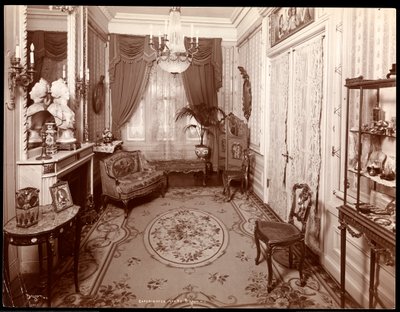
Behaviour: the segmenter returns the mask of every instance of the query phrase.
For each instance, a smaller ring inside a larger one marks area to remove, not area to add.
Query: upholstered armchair
[[[131,199],[149,194],[153,192],[160,192],[164,198],[167,182],[167,178],[163,171],[157,170],[153,166],[149,165],[141,151],[138,150],[134,151],[119,151],[112,155],[104,159],[100,160],[100,168],[102,188],[102,197],[103,207],[105,207],[109,198],[120,201],[124,204],[126,218],[128,214],[128,204]]]

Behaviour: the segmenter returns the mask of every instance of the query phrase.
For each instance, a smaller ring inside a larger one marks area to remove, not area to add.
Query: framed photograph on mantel
[[[269,22],[270,32],[270,37],[271,47],[272,47],[287,38],[314,21],[315,8],[301,7],[283,7],[275,9],[271,14]]]
[[[73,202],[68,183],[67,181],[59,181],[51,186],[50,188],[50,192],[52,197],[54,209],[55,209],[55,212],[59,212],[69,207],[73,206]]]

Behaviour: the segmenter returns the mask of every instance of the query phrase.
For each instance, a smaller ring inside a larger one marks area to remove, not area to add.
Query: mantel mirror
[[[30,61],[31,55],[31,48],[33,43],[35,68],[34,79],[28,87],[26,96],[23,100],[22,118],[24,130],[22,140],[23,144],[22,159],[27,159],[36,155],[41,148],[41,138],[37,136],[34,129],[40,129],[42,124],[49,118],[50,114],[35,114],[43,117],[31,118],[35,112],[47,109],[54,99],[51,92],[53,82],[61,79],[68,90],[69,96],[66,104],[75,114],[74,134],[80,142],[79,134],[82,123],[80,119],[81,113],[80,99],[76,99],[76,76],[78,64],[77,57],[77,49],[81,35],[77,30],[82,29],[79,24],[83,10],[80,6],[60,6],[28,5],[24,7],[26,19],[21,21],[22,27],[20,34],[21,49]]]

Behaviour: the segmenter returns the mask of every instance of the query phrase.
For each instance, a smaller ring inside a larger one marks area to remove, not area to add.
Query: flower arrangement
[[[103,142],[104,143],[108,144],[112,142],[113,140],[113,135],[111,131],[107,128],[105,128],[102,134]]]

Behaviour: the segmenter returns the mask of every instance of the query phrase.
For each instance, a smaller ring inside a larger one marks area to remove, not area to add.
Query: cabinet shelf
[[[381,137],[385,137],[389,138],[396,139],[396,135],[390,135],[382,134],[372,133],[368,131],[361,131],[361,134],[369,135],[374,136]],[[350,132],[355,133],[359,133],[360,131],[358,130],[350,129]]]
[[[346,83],[345,86],[350,89],[376,89],[383,88],[396,87],[396,80],[395,78],[383,79],[369,80],[365,79],[364,80],[362,76],[356,78],[346,79]]]
[[[391,188],[396,188],[396,180],[391,181],[382,179],[378,176],[371,176],[365,171],[360,171],[360,175],[371,180],[373,180],[372,181]],[[347,170],[355,174],[358,174],[357,170],[350,168]]]

